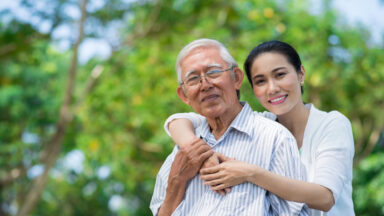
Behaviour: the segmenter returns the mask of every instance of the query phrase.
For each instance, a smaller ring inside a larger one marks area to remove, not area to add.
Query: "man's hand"
[[[203,164],[207,159],[213,155],[213,151],[210,146],[206,144],[203,140],[196,138],[191,144],[183,147],[181,147],[174,160],[170,171],[169,178],[176,178],[187,181],[194,177],[198,172]]]
[[[168,179],[168,185],[166,191],[166,196],[162,205],[159,210],[158,215],[160,216],[167,215],[171,215],[183,199],[185,193],[187,182],[191,179],[197,174],[201,167],[204,161],[213,155],[213,150],[203,140],[196,138],[192,144],[181,148],[176,155],[171,167],[170,173]]]

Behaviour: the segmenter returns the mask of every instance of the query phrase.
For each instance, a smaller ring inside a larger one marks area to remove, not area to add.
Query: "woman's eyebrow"
[[[281,66],[281,67],[274,68],[272,71],[272,73],[274,73],[282,69],[286,69],[286,67],[285,66]]]
[[[258,75],[256,75],[251,79],[261,78],[265,76],[261,74],[256,74]]]

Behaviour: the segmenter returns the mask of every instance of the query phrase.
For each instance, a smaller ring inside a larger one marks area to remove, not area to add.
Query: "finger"
[[[201,169],[200,172],[202,175],[206,175],[216,173],[220,171],[220,165],[215,166],[212,167]]]
[[[230,193],[231,191],[231,187],[226,188],[224,189],[226,193]]]
[[[204,181],[204,185],[214,186],[223,184],[223,181],[220,179],[213,179],[215,180]],[[223,187],[222,189],[224,189]]]
[[[218,193],[223,196],[227,193],[226,192],[225,190],[214,190],[215,193]]]
[[[196,156],[197,157],[199,158],[199,162],[201,163],[201,166],[204,161],[205,161],[214,154],[213,150],[211,149],[209,149],[209,150],[202,153]]]
[[[219,194],[223,196],[225,196],[225,194],[226,194],[224,190],[219,190]]]
[[[210,181],[218,179],[221,177],[218,173],[213,173],[215,174],[202,174],[201,173],[200,178],[205,181]]]
[[[217,153],[215,152],[210,158],[210,160],[213,164],[218,165],[219,163],[219,159]]]
[[[208,147],[208,145],[204,140],[200,138],[196,138],[193,142],[192,144],[195,145],[207,145]]]
[[[212,150],[212,148],[210,146],[206,145],[197,145],[199,146],[195,146],[195,147],[192,151],[191,149],[191,154],[193,154],[193,158],[195,156],[198,156],[204,153],[205,152]]]
[[[195,137],[195,139],[193,139],[190,145],[186,145],[181,147],[181,149],[191,150],[192,149],[196,149],[197,147],[197,146],[201,145],[205,145],[203,144],[207,145],[202,139]]]
[[[207,159],[204,163],[203,168],[206,168],[215,166],[219,164],[219,161],[215,152],[212,156]]]
[[[218,184],[220,185],[211,186],[211,190],[215,190],[220,191],[224,189],[225,188],[227,187],[223,184]]]

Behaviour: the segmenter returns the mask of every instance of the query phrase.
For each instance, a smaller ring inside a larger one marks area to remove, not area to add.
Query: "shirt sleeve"
[[[163,203],[166,195],[166,190],[168,183],[168,178],[172,163],[176,154],[178,150],[178,146],[175,146],[172,153],[170,154],[164,162],[157,175],[154,190],[150,204],[150,208],[152,212],[153,215],[157,215],[160,207]]]
[[[165,198],[166,192],[166,186],[167,184],[161,176],[157,175],[154,192],[150,203],[150,208],[154,216],[158,214],[159,209],[163,202]]]
[[[305,168],[300,159],[296,141],[292,135],[286,130],[282,130],[282,132],[277,135],[276,140],[276,149],[271,159],[270,170],[275,173],[286,177],[298,180],[306,181],[306,173]],[[289,201],[284,200],[272,193],[269,193],[268,198],[271,205],[273,211],[275,215],[308,215],[308,211],[307,207],[304,203],[300,203]]]
[[[164,129],[169,136],[171,136],[170,132],[169,131],[168,124],[172,121],[176,119],[188,119],[193,125],[194,129],[195,129],[201,125],[204,121],[205,119],[206,118],[198,114],[191,112],[187,113],[177,113],[172,115],[165,121],[164,125]]]
[[[332,191],[335,201],[336,202],[344,187],[344,186],[348,180],[352,179],[352,173],[354,149],[354,144],[351,125],[348,119],[338,112],[332,112],[327,120],[321,129],[322,131],[316,153],[316,163],[315,167],[316,173],[314,178],[314,182],[328,188]]]

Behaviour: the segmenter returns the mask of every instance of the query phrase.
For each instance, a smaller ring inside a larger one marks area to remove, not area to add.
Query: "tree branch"
[[[49,172],[52,167],[58,158],[63,138],[65,134],[67,128],[72,118],[73,113],[71,113],[70,107],[72,103],[73,95],[75,84],[75,80],[77,69],[78,49],[83,39],[84,35],[84,26],[86,15],[86,10],[87,0],[83,0],[81,6],[81,17],[79,25],[79,35],[77,40],[74,45],[73,50],[73,55],[68,73],[68,79],[63,103],[60,110],[58,123],[56,127],[56,130],[49,141],[47,147],[49,149],[46,153],[45,160],[45,165],[43,174],[35,179],[32,184],[30,189],[26,195],[25,198],[17,215],[20,216],[28,215],[31,210],[35,207],[40,198],[41,193],[45,187],[48,177]]]
[[[124,44],[132,45],[137,38],[142,38],[149,34],[153,28],[159,16],[161,10],[162,4],[161,6],[161,1],[156,1],[155,6],[155,7],[152,13],[150,13],[150,16],[146,25],[142,24],[137,24],[136,27],[135,32],[127,37],[126,38],[123,43]],[[140,27],[145,26],[145,29],[144,29]]]

